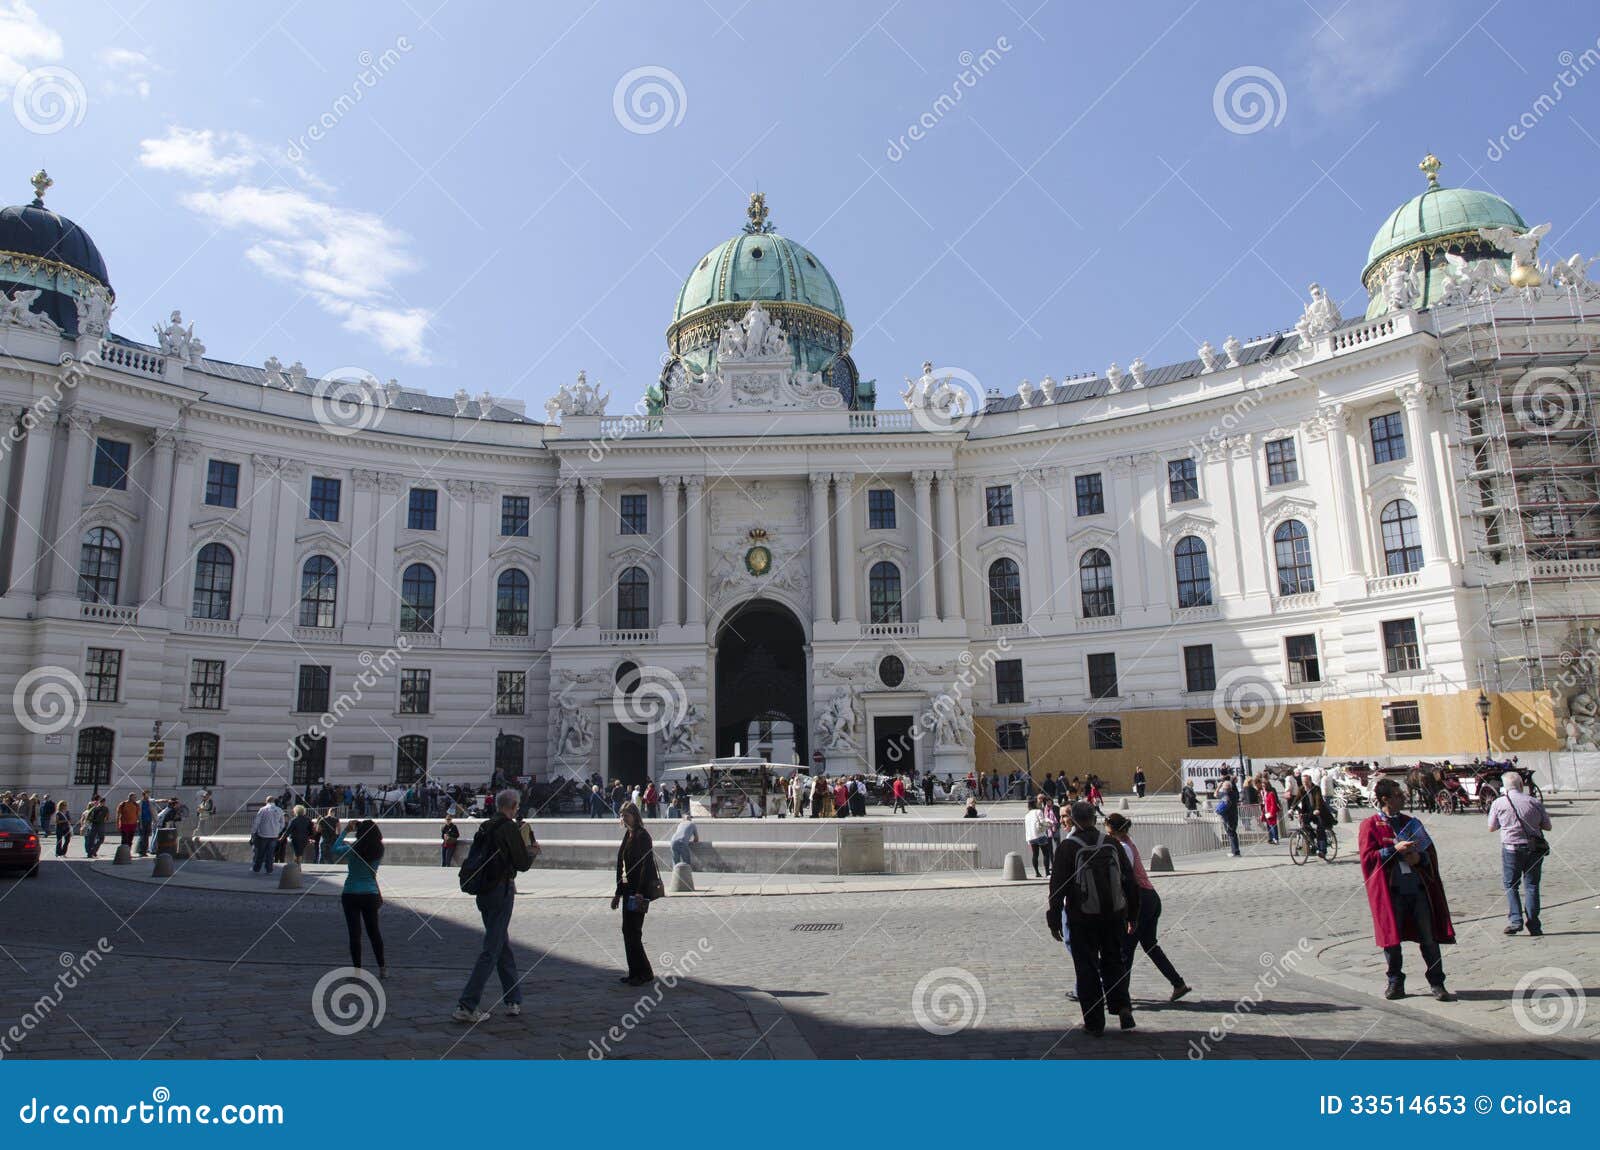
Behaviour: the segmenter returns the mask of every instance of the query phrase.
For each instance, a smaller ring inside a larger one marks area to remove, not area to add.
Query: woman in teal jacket
[[[347,927],[352,966],[362,967],[361,933],[363,924],[378,966],[379,978],[387,978],[383,943],[379,926],[379,913],[382,901],[376,874],[384,853],[381,831],[375,822],[368,820],[348,822],[332,844],[332,861],[345,863],[347,870],[341,900]],[[352,841],[345,840],[353,832]]]

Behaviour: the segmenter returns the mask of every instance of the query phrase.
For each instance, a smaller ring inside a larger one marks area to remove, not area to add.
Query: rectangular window
[[[298,685],[295,710],[302,713],[325,713],[329,707],[331,679],[331,667],[316,665],[301,665],[298,670]]]
[[[1186,721],[1187,737],[1187,745],[1191,747],[1213,747],[1219,745],[1218,724],[1216,719],[1190,719]]]
[[[341,481],[336,478],[313,476],[311,480],[309,507],[308,514],[310,519],[333,522],[338,522],[340,513]]]
[[[1189,692],[1203,692],[1215,690],[1216,682],[1213,648],[1211,644],[1184,646],[1183,651],[1185,678],[1185,690]]]
[[[1297,744],[1320,743],[1325,741],[1323,716],[1321,712],[1306,712],[1291,715],[1291,729],[1292,741]]]
[[[1416,624],[1414,619],[1384,621],[1381,625],[1386,669],[1390,674],[1420,670],[1422,666]]]
[[[620,495],[620,533],[624,535],[644,535],[648,533],[648,497],[641,492]]]
[[[1403,418],[1401,413],[1396,412],[1372,417],[1369,423],[1374,463],[1378,464],[1405,459],[1407,455]]]
[[[210,787],[216,784],[219,759],[219,740],[217,735],[209,733],[195,733],[187,737],[184,744],[181,785],[195,787]]]
[[[526,714],[526,671],[498,671],[497,675],[496,692],[496,715],[513,716]]]
[[[1078,516],[1089,516],[1101,514],[1105,511],[1103,495],[1102,477],[1098,472],[1093,474],[1077,476],[1075,480],[1076,512]]]
[[[1175,504],[1199,499],[1199,495],[1196,463],[1192,458],[1168,461],[1168,469],[1170,502]]]
[[[87,700],[91,702],[115,702],[119,700],[121,659],[121,650],[90,647],[87,651],[84,681]]]
[[[989,527],[1012,525],[1014,520],[1012,487],[1007,484],[986,487],[986,521]]]
[[[512,537],[525,537],[529,536],[530,500],[525,496],[502,496],[501,521],[500,535]]]
[[[891,489],[868,489],[868,499],[869,529],[895,529],[896,523],[895,492]]]
[[[204,501],[206,505],[235,509],[238,505],[239,467],[236,463],[219,460],[209,460]]]
[[[92,484],[98,487],[122,490],[127,489],[131,447],[129,443],[97,437],[94,454]]]
[[[291,784],[297,787],[319,785],[324,781],[326,773],[327,737],[314,737],[307,734],[296,736],[291,752],[292,771]]]
[[[1092,750],[1119,750],[1123,748],[1123,735],[1120,721],[1116,719],[1103,718],[1092,720],[1089,724],[1090,746]]]
[[[114,732],[108,728],[96,727],[79,730],[74,779],[74,786],[104,786],[110,784],[114,760]]]
[[[999,750],[1007,751],[1021,751],[1027,748],[1027,739],[1022,722],[1005,722],[997,725],[996,730],[996,739]]]
[[[1288,680],[1291,685],[1321,682],[1320,663],[1315,635],[1292,635],[1285,638],[1288,666]]]
[[[1388,741],[1413,741],[1422,739],[1419,705],[1414,701],[1387,703],[1383,707],[1383,717],[1385,737]]]
[[[412,488],[409,493],[407,528],[411,530],[433,531],[437,529],[438,489],[422,488]]]
[[[223,660],[197,659],[192,661],[189,689],[189,706],[194,709],[205,710],[221,710],[223,698],[224,664]]]
[[[1095,698],[1115,698],[1118,694],[1116,659],[1114,653],[1090,653],[1087,658],[1089,689],[1090,695]]]
[[[994,665],[996,688],[996,702],[1000,704],[1011,703],[1020,703],[1024,701],[1023,665],[1021,659],[997,660]]]
[[[401,714],[424,715],[430,713],[431,695],[431,669],[402,669],[400,685],[399,710]]]
[[[1273,486],[1296,482],[1299,478],[1295,441],[1292,437],[1267,442],[1265,446],[1269,486]]]

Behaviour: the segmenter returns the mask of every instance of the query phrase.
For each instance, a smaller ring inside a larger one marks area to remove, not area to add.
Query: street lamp
[[[1489,728],[1488,724],[1491,711],[1491,703],[1484,690],[1480,689],[1475,705],[1483,725],[1486,753],[1486,761],[1492,760],[1492,748],[1490,742]]]
[[[1031,797],[1035,790],[1031,766],[1031,728],[1025,716],[1019,724],[1020,732],[1024,740],[1025,760],[1026,772],[1029,780],[1028,793]]]
[[[1231,717],[1236,735],[1238,759],[1238,774],[1235,785],[1237,790],[1234,799],[1236,804],[1242,800],[1243,787],[1245,775],[1245,761],[1242,742],[1242,730],[1243,716],[1236,706],[1232,711]]]

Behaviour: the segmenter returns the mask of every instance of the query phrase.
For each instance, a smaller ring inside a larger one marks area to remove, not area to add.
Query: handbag
[[[1530,850],[1537,858],[1542,859],[1548,856],[1551,852],[1550,844],[1542,831],[1538,828],[1530,826],[1518,810],[1515,804],[1510,798],[1508,792],[1505,797],[1519,823],[1530,836],[1531,841],[1528,845]]]

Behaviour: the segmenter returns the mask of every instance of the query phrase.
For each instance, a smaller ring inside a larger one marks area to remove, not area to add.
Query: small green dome
[[[1438,161],[1429,156],[1422,166],[1429,179],[1428,189],[1395,209],[1378,230],[1371,244],[1363,277],[1384,257],[1396,251],[1443,237],[1466,233],[1475,237],[1477,229],[1509,225],[1523,231],[1527,226],[1518,212],[1502,198],[1491,193],[1473,189],[1440,187],[1437,179]]]

